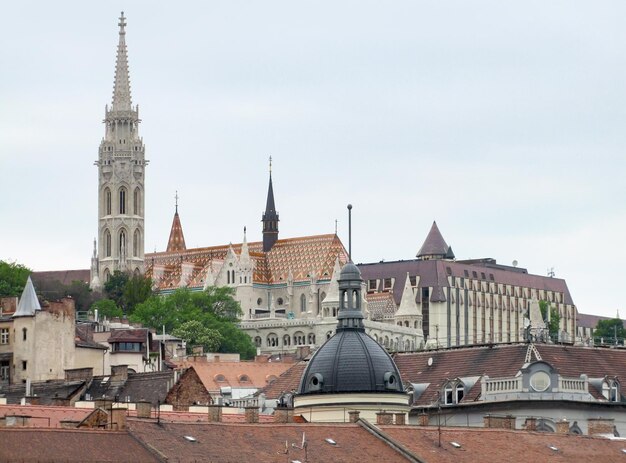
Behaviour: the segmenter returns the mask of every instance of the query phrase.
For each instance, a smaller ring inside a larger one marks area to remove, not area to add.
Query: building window
[[[602,385],[602,394],[608,401],[613,402],[619,402],[620,400],[619,382],[612,378],[607,378]]]
[[[543,371],[538,371],[531,376],[530,381],[530,386],[537,392],[543,392],[547,390],[550,386],[551,382],[549,374]]]
[[[133,254],[134,256],[138,256],[140,255],[139,244],[140,239],[139,238],[139,231],[140,230],[136,229],[133,236]]]
[[[141,352],[142,348],[141,343],[137,342],[121,342],[112,344],[113,352]]]
[[[139,215],[140,213],[140,190],[138,187],[134,190],[133,199],[133,214],[135,215]]]
[[[122,187],[119,191],[119,213],[122,214],[126,214],[126,189]]]
[[[7,328],[4,328],[0,329],[0,344],[9,344],[9,329]]]
[[[306,297],[303,293],[300,298],[300,311],[302,312],[306,312]]]
[[[260,336],[256,336],[254,340],[256,348],[257,347],[261,347],[262,343],[262,338]]]
[[[0,381],[9,381],[10,379],[10,365],[8,361],[6,362],[1,362],[0,365]]]
[[[111,215],[112,207],[112,205],[111,192],[109,188],[105,188],[105,215]]]
[[[448,382],[444,385],[443,394],[443,401],[445,405],[451,405],[460,403],[464,397],[465,387],[463,381],[458,380]]]
[[[119,254],[117,254],[121,257],[125,257],[126,253],[126,235],[124,230],[120,230],[119,241]]]
[[[388,290],[392,289],[392,279],[390,278],[386,278],[384,279],[383,290]]]
[[[111,255],[111,235],[109,231],[110,230],[105,230],[104,238],[105,246],[105,257],[110,257]]]
[[[27,362],[28,361],[24,360],[22,362],[22,370],[25,370],[23,371],[27,370]]]
[[[282,306],[284,302],[282,298],[279,297],[277,300],[277,304],[278,306]]]
[[[23,341],[26,341],[27,339],[27,328],[23,328],[22,330],[23,336]]]
[[[377,280],[375,279],[371,279],[369,280],[368,281],[368,291],[376,291],[377,287]]]

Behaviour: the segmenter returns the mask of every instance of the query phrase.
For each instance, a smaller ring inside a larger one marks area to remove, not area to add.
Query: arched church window
[[[306,297],[303,293],[300,298],[300,308],[301,312],[305,312],[306,310]]]
[[[110,277],[110,272],[108,268],[107,267],[104,271],[104,281],[105,283],[109,281]]]
[[[111,192],[109,188],[107,188],[106,187],[104,197],[105,195],[105,215],[111,215],[112,211],[112,205]]]
[[[139,246],[140,238],[139,230],[137,229],[136,229],[133,235],[133,255],[135,256],[139,256],[140,254]]]
[[[134,190],[133,199],[133,214],[138,215],[140,214],[140,190],[138,187]]]
[[[126,253],[127,246],[126,243],[126,234],[124,230],[121,230],[119,236],[119,256],[122,257],[122,255]]]
[[[126,190],[123,186],[119,191],[119,213],[122,214],[126,214]]]
[[[111,254],[111,248],[112,250],[111,241],[111,234],[108,229],[106,229],[104,234],[105,250],[105,256],[110,258]]]

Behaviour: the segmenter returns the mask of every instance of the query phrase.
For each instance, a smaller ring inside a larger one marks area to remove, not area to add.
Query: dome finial
[[[349,262],[352,262],[351,241],[351,214],[352,206],[353,205],[349,204],[347,205],[348,213],[349,230],[348,245],[348,258]]]

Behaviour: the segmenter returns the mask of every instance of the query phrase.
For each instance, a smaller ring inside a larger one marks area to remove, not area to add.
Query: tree
[[[113,300],[109,299],[102,299],[92,304],[91,309],[92,313],[95,313],[95,310],[98,310],[98,316],[107,317],[107,318],[122,317],[123,315],[122,309],[117,306]]]
[[[548,301],[542,300],[539,303],[540,310],[549,332],[550,339],[557,341],[560,328],[560,321],[561,317],[556,307],[552,307]],[[549,321],[547,318],[548,308],[550,308],[550,314]]]
[[[181,324],[178,328],[174,329],[173,335],[179,337],[187,342],[187,353],[191,353],[193,347],[199,345],[203,347],[205,352],[217,352],[223,340],[222,334],[217,330],[206,327],[199,320],[191,320]]]
[[[28,277],[32,271],[24,266],[15,262],[11,263],[0,260],[0,297],[11,297],[20,296],[26,284]]]
[[[124,292],[126,285],[129,281],[129,277],[128,273],[116,270],[110,277],[104,285],[104,292],[106,297],[114,301],[116,305],[123,309],[125,308],[124,301]]]
[[[594,338],[599,340],[600,337],[605,343],[618,344],[623,344],[626,337],[626,332],[623,321],[619,318],[599,320],[593,334]]]
[[[217,352],[229,353],[237,352],[245,359],[253,358],[256,351],[249,336],[239,329],[236,325],[237,317],[241,312],[240,304],[233,298],[234,291],[229,288],[209,288],[205,291],[193,292],[186,288],[180,288],[168,295],[153,295],[144,302],[137,305],[130,317],[131,321],[137,322],[160,331],[165,327],[166,332],[173,332],[192,320],[199,322],[204,328],[216,331],[222,336]]]
[[[145,301],[153,294],[152,287],[152,280],[149,278],[142,275],[133,275],[125,284],[123,292],[123,296],[124,306],[128,314],[132,313],[135,307],[139,304]]]

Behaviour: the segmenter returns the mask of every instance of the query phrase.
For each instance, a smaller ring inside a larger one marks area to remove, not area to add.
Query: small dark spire
[[[263,228],[263,252],[269,252],[277,240],[278,238],[278,228],[279,216],[276,210],[274,198],[272,178],[272,160],[270,155],[270,161],[269,182],[267,198],[265,211],[262,216]]]

